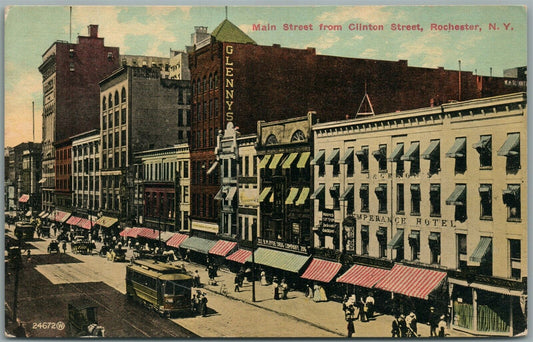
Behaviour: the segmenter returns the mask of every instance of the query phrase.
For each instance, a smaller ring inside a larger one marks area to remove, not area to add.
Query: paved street
[[[26,264],[21,279],[21,284],[36,284],[32,286],[22,286],[19,295],[19,315],[28,326],[39,320],[54,321],[65,320],[66,302],[81,295],[90,297],[100,306],[99,323],[106,328],[106,337],[172,337],[183,336],[222,337],[346,337],[346,324],[340,303],[331,301],[317,303],[307,298],[300,292],[290,291],[287,300],[274,300],[272,287],[256,285],[256,302],[252,302],[252,284],[245,281],[241,292],[233,292],[233,282],[234,274],[224,270],[218,272],[218,286],[206,285],[207,273],[204,266],[184,263],[189,271],[199,270],[204,286],[200,289],[208,294],[209,314],[205,317],[191,317],[166,320],[139,305],[126,302],[125,289],[125,263],[113,263],[95,254],[91,255],[72,254],[69,247],[66,255],[46,255],[49,239],[32,242],[32,261]],[[356,337],[389,337],[392,317],[387,315],[382,315],[367,323],[355,321]],[[65,336],[64,332],[33,330],[29,333],[36,337]],[[429,327],[419,323],[419,332],[423,338],[429,336]],[[12,282],[6,288],[6,299],[10,302]],[[226,296],[220,294],[221,283],[229,290]],[[470,336],[452,331],[450,337]],[[131,257],[132,251],[128,250],[127,258]]]

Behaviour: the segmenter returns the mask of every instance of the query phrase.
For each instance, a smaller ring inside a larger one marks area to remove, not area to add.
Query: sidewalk
[[[341,337],[346,337],[346,323],[342,309],[342,304],[334,301],[322,302],[315,302],[311,299],[305,297],[303,292],[295,291],[288,292],[288,300],[273,300],[273,286],[261,286],[259,281],[256,281],[256,301],[252,303],[252,283],[245,280],[240,292],[234,292],[234,280],[235,274],[224,269],[218,269],[217,285],[207,285],[208,277],[205,266],[189,263],[184,264],[190,272],[199,271],[204,290],[220,295],[220,289],[223,283],[227,289],[227,297],[251,305],[306,323]],[[378,315],[368,322],[355,321],[355,337],[390,337],[391,324],[393,319],[391,315]],[[418,332],[421,337],[430,337],[429,325],[418,323]],[[449,337],[472,337],[471,335],[448,329]]]

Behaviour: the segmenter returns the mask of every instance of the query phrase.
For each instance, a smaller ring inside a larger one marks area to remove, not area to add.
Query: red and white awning
[[[91,221],[88,219],[83,218],[77,223],[77,227],[78,226],[84,229],[90,230],[92,228],[91,225]],[[92,226],[96,225],[95,224],[94,220],[92,223]]]
[[[28,202],[29,198],[29,195],[25,194],[23,194],[19,199],[18,201],[22,203],[24,203]]]
[[[170,247],[179,248],[180,244],[188,238],[189,236],[184,234],[176,233],[166,242],[166,245]]]
[[[148,228],[138,228],[141,230],[137,233],[137,237],[142,237],[154,240],[158,240],[159,236],[159,230],[156,230]]]
[[[320,259],[313,258],[311,262],[301,277],[302,278],[321,282],[328,283],[333,279],[341,268],[342,264],[335,262],[328,261]]]
[[[71,216],[66,222],[66,224],[72,225],[76,225],[80,222],[81,218],[75,216]]]
[[[209,251],[210,254],[220,255],[225,257],[237,244],[236,242],[227,241],[223,240],[219,240]]]
[[[390,271],[390,270],[360,265],[354,265],[347,271],[337,279],[337,282],[350,284],[354,285],[368,288],[372,288],[375,284],[386,276]]]
[[[396,264],[386,276],[375,285],[375,287],[382,290],[401,294],[412,297],[424,299],[428,299],[428,295],[434,290],[441,285],[447,274],[444,272],[426,269],[412,267]]]
[[[246,261],[246,259],[252,255],[252,252],[248,250],[242,249],[238,249],[236,252],[226,257],[227,260],[234,261],[238,263],[244,264]]]

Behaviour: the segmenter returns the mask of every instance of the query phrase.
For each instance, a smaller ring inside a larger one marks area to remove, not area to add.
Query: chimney
[[[92,24],[88,26],[89,36],[89,37],[93,38],[97,38],[98,36],[98,25],[96,25]]]

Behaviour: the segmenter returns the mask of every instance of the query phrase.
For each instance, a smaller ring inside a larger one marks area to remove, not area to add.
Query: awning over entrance
[[[18,201],[21,203],[25,203],[28,202],[29,199],[29,195],[25,194],[23,194],[19,199]]]
[[[249,257],[251,256],[252,252],[248,250],[242,249],[238,249],[236,252],[226,257],[227,261],[228,260],[234,261],[238,263],[244,264],[248,258]]]
[[[209,254],[219,255],[224,257],[229,253],[236,247],[237,243],[230,241],[220,240],[216,242],[216,244],[209,250]]]
[[[429,294],[438,287],[442,283],[446,276],[446,272],[443,272],[432,270],[412,267],[396,264],[387,275],[376,284],[375,287],[382,290],[405,295],[410,297],[414,297],[424,299],[428,299]]]
[[[511,133],[513,134],[509,134],[507,139],[500,149],[497,151],[498,156],[505,156],[505,157],[517,155],[519,154],[518,147],[519,149],[520,139],[520,134],[518,133]]]
[[[204,239],[203,238],[195,237],[190,237],[187,239],[182,243],[181,242],[180,248],[188,249],[204,254],[208,254],[211,248],[215,245],[217,241]]]
[[[296,151],[295,153],[291,153],[286,159],[282,165],[282,168],[285,169],[290,169],[296,158],[297,158],[298,154]]]
[[[485,256],[491,251],[492,239],[491,237],[481,237],[479,242],[476,248],[470,257],[470,260],[476,262],[482,262]]]
[[[82,219],[80,218],[75,216],[71,216],[66,222],[66,224],[73,225],[77,225],[77,223]]]
[[[118,219],[106,216],[101,216],[95,223],[99,225],[108,228],[117,222],[118,222]]]
[[[353,265],[350,269],[337,279],[337,282],[350,284],[354,285],[368,288],[372,288],[375,284],[387,275],[391,271],[384,269],[367,266],[359,265]]]
[[[303,187],[301,191],[299,196],[295,204],[295,205],[300,206],[298,205],[303,205],[309,196],[310,190],[311,189],[307,187]]]
[[[447,206],[448,205],[463,205],[465,204],[466,194],[466,185],[462,184],[456,185],[456,186],[454,190],[450,196],[446,201]]]
[[[172,247],[177,248],[181,247],[180,246],[189,236],[184,234],[176,233],[166,242],[166,245]]]
[[[388,248],[390,248],[394,249],[399,248],[403,246],[403,243],[404,231],[399,229],[387,245]]]
[[[310,264],[302,275],[301,278],[317,281],[321,282],[328,283],[336,276],[342,265],[341,263],[334,262],[318,259],[313,258]]]
[[[261,161],[258,166],[259,169],[265,168],[269,161],[272,156],[267,154],[268,155],[265,155]]]
[[[286,252],[263,248],[258,248],[255,252],[255,263],[294,273],[298,273],[305,265],[310,258],[310,256],[306,256],[292,253]],[[251,262],[251,256],[245,261]]]
[[[259,202],[263,202],[268,197],[270,193],[272,188],[270,187],[265,187],[262,191],[259,197]]]
[[[274,155],[271,162],[269,166],[270,169],[276,169],[280,161],[283,156],[282,152]]]
[[[300,189],[291,187],[290,190],[288,197],[286,199],[285,204],[292,205],[293,205],[299,190]]]
[[[306,165],[310,157],[310,152],[302,152],[300,156],[299,160],[297,164],[297,168],[305,168]]]

